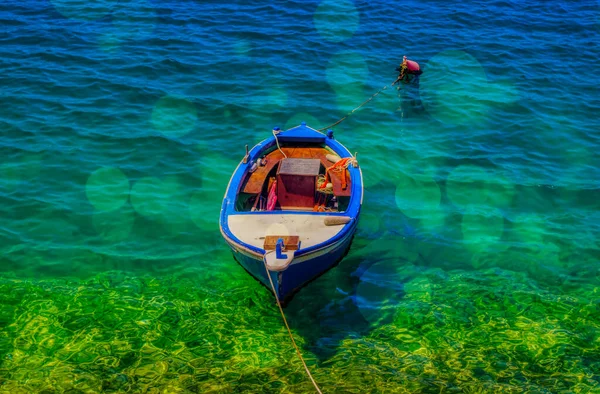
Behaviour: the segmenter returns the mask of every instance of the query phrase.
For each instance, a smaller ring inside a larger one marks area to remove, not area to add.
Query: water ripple
[[[335,137],[358,155],[366,186],[363,210],[353,248],[341,264],[298,293],[286,312],[297,340],[323,391],[358,392],[459,392],[595,392],[600,387],[597,333],[600,244],[600,179],[598,99],[597,5],[575,2],[558,4],[510,1],[428,5],[409,1],[400,7],[380,0],[333,3],[320,1],[252,5],[238,2],[101,2],[92,19],[70,0],[0,3],[0,156],[0,374],[5,392],[132,391],[306,392],[312,389],[294,355],[269,292],[236,264],[218,232],[218,212],[224,189],[246,146],[267,138],[272,127],[307,120],[313,128],[330,125],[392,80],[403,54],[419,62],[425,72],[418,83],[387,90],[335,128]]]

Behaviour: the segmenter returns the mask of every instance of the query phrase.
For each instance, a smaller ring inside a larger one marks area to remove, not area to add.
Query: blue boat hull
[[[356,228],[356,221],[354,227],[348,232],[344,238],[320,250],[307,255],[299,262],[294,263],[288,267],[285,271],[279,272],[269,271],[278,296],[283,305],[287,304],[295,293],[301,288],[311,281],[317,278],[338,263],[347,253],[351,246]],[[269,281],[262,257],[245,252],[239,245],[228,242],[232,250],[235,260],[251,274],[256,279],[272,291],[271,285]]]
[[[351,220],[340,225],[338,232],[316,243],[306,243],[296,251],[290,264],[283,270],[270,270],[268,274],[264,262],[266,251],[254,242],[250,242],[246,232],[240,230],[239,225],[235,233],[229,225],[229,219],[234,216],[238,219],[245,215],[260,217],[259,216],[281,215],[282,211],[238,211],[235,204],[237,196],[252,165],[266,151],[275,147],[278,143],[275,137],[270,137],[252,148],[233,173],[225,194],[219,220],[221,233],[233,251],[234,258],[254,277],[271,290],[271,286],[268,275],[271,277],[277,296],[285,304],[297,290],[335,265],[344,257],[351,245],[357,226],[362,203],[363,191],[362,174],[360,168],[352,166],[347,168],[351,181],[351,192],[348,204],[343,212],[311,212],[287,210],[284,214],[295,215],[305,215],[322,219],[326,217],[339,217]],[[308,127],[304,124],[279,133],[279,142],[285,144],[313,144],[326,147],[341,158],[352,157],[350,151],[333,138],[332,132],[326,135]],[[256,233],[264,232],[266,230],[257,226]]]

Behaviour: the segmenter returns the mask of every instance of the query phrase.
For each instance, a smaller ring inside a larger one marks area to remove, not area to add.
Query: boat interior
[[[258,211],[281,211],[344,212],[347,208],[351,194],[351,179],[348,169],[339,163],[340,159],[332,150],[322,145],[293,143],[295,144],[282,144],[280,149],[276,146],[272,147],[265,151],[255,163],[251,163],[251,170],[246,174],[236,200],[236,208],[237,212]]]

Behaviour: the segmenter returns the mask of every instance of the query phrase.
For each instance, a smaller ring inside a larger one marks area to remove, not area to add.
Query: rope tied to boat
[[[320,182],[320,176],[316,184],[320,185],[317,190],[325,193],[329,193],[326,191],[331,180],[329,173],[332,172],[340,172],[341,174],[342,189],[345,189],[347,185],[346,175],[346,169],[352,165],[352,166],[356,165],[357,161],[355,156],[339,159],[335,164],[330,167],[326,169],[324,180]]]
[[[273,129],[273,135],[275,139],[277,146],[279,150],[286,159],[287,157],[287,156],[283,151],[280,146],[277,136],[277,133],[278,135],[280,131],[279,128],[275,128],[277,129]]]
[[[314,379],[303,358],[299,348],[296,343],[288,323],[286,318],[277,293],[274,286],[269,270],[267,266],[266,257],[266,253],[263,257],[263,262],[266,272],[268,278],[272,289],[274,294],[282,317],[288,332],[290,338],[298,356],[302,363],[307,374],[316,390],[320,394],[322,394],[322,392]]]
[[[318,177],[317,182],[317,192],[325,194],[333,194],[333,186],[332,184],[327,182],[327,178],[324,174],[320,174]]]

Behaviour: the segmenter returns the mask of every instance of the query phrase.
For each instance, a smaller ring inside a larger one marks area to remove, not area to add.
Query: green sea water
[[[317,128],[333,123],[396,77],[393,70],[405,52],[425,69],[418,83],[387,89],[335,128],[335,137],[357,155],[366,188],[359,226],[350,252],[340,264],[301,290],[284,310],[292,332],[316,381],[325,393],[600,393],[600,159],[598,79],[598,6],[585,3],[473,2],[456,5],[408,2],[405,14],[386,2],[325,1],[253,6],[243,2],[99,1],[86,8],[80,2],[59,0],[0,3],[0,248],[0,393],[302,393],[315,391],[289,339],[272,294],[235,262],[218,229],[219,210],[229,178],[244,154],[244,149],[270,136],[272,126],[291,127],[303,121]],[[558,81],[550,78],[558,61],[565,66]]]

